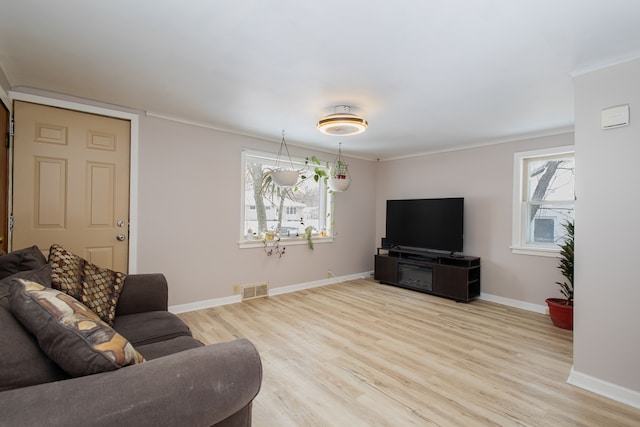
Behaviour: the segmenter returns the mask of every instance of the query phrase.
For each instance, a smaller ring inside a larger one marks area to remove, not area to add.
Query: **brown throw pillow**
[[[58,245],[54,244],[50,247],[49,262],[52,268],[52,287],[66,293],[84,304],[109,325],[113,327],[117,303],[121,293],[126,275],[121,273],[97,266],[78,256]]]
[[[102,321],[89,309],[69,295],[51,288],[46,288],[38,283],[23,279],[13,279],[9,299],[11,311],[27,330],[35,336],[41,349],[67,373],[76,377],[114,370],[124,366],[140,363],[145,360],[127,340]]]

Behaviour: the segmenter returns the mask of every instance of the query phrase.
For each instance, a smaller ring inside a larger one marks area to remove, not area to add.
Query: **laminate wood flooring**
[[[565,383],[572,365],[572,332],[553,327],[547,316],[479,300],[468,303],[459,303],[363,279],[187,313],[179,315],[192,329],[194,336],[206,343],[222,342],[245,336],[255,344],[262,358],[264,374],[261,390],[253,405],[253,425],[257,427],[328,426],[640,426],[640,411]]]

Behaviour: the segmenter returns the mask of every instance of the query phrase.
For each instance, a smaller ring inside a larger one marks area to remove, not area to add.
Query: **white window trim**
[[[516,153],[514,155],[513,195],[512,204],[513,211],[512,216],[512,243],[510,247],[513,253],[517,254],[550,257],[557,257],[560,251],[559,245],[557,248],[546,246],[531,244],[527,244],[523,224],[527,213],[523,211],[523,169],[526,158],[539,157],[569,154],[575,154],[575,145],[570,145]]]
[[[247,248],[264,248],[265,244],[264,240],[240,240],[238,243],[238,247],[242,249]],[[295,236],[290,238],[284,238],[279,242],[280,246],[308,245],[307,240],[303,237],[296,238]],[[318,244],[327,243],[331,243],[334,241],[334,237],[325,237],[320,236],[316,237],[312,237],[312,241],[314,245]],[[267,241],[267,247],[275,246],[275,241]]]
[[[246,189],[245,172],[247,156],[259,157],[272,160],[277,160],[277,155],[272,153],[255,150],[243,149],[241,156],[241,189],[240,206],[241,218],[239,230],[239,235],[244,236],[244,222],[245,216],[244,196]],[[247,248],[263,248],[266,243],[262,240],[251,240],[240,238],[238,242],[238,247],[242,249]],[[308,245],[308,241],[303,237],[291,237],[287,238],[283,238],[279,241],[281,246],[298,245]],[[319,234],[311,236],[313,244],[332,243],[335,235],[325,236]],[[305,160],[301,158],[292,157],[293,163],[304,164]],[[326,198],[321,201],[321,207],[326,205],[330,202]],[[267,246],[272,246],[277,242],[273,241],[266,241]],[[331,212],[332,217],[335,213]]]

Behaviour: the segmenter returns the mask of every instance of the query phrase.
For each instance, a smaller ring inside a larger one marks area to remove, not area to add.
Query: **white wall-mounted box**
[[[625,126],[629,124],[629,105],[624,105],[620,106],[612,107],[601,110],[601,125],[602,129],[607,129]]]

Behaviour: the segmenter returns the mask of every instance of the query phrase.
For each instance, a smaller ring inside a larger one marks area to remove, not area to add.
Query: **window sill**
[[[525,255],[539,256],[546,257],[559,257],[560,248],[545,247],[527,246],[511,246],[512,253],[516,254]]]
[[[238,246],[240,249],[249,248],[264,248],[264,241],[260,240],[242,240],[238,242]],[[279,242],[280,246],[307,245],[308,243],[306,239],[302,237],[294,238],[281,239]],[[325,237],[317,236],[319,237],[312,237],[313,244],[332,243],[334,240],[334,238],[329,236]],[[276,242],[276,240],[268,240],[266,242],[269,247],[274,245]]]

